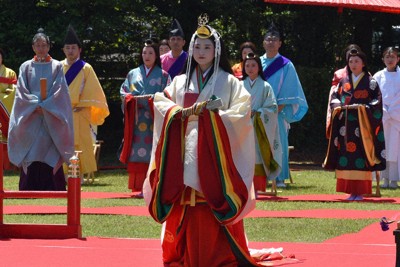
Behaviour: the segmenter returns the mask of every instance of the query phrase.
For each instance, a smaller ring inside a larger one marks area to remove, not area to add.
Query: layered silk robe
[[[385,157],[385,144],[383,127],[382,122],[382,98],[380,89],[378,84],[368,73],[364,72],[357,82],[353,82],[352,74],[342,79],[338,85],[337,89],[333,91],[331,98],[332,121],[329,131],[329,142],[327,156],[324,163],[326,169],[336,170],[337,186],[337,192],[341,192],[358,195],[367,194],[371,194],[372,182],[372,177],[371,172],[385,169],[386,162]]]
[[[15,72],[1,64],[0,69],[0,93],[1,115],[0,117],[1,121],[2,142],[7,142],[9,119],[13,104],[15,96],[15,86],[17,81],[17,77]]]
[[[152,68],[146,76],[146,66],[142,65],[130,71],[120,89],[120,93],[123,105],[124,121],[124,137],[122,149],[120,157],[120,161],[127,164],[128,174],[129,172],[128,188],[134,191],[142,191],[143,184],[147,171],[150,160],[153,141],[153,113],[152,98],[148,97],[144,99],[138,99],[134,96],[152,95],[158,92],[162,92],[165,87],[169,84],[171,79],[167,72],[163,70],[157,65]]]
[[[386,155],[387,169],[382,171],[381,177],[384,178],[395,181],[399,181],[400,169],[400,69],[397,65],[395,72],[388,72],[386,68],[376,73],[374,77],[378,83],[382,93],[383,111],[383,119],[382,117],[386,146]]]
[[[120,94],[123,101],[123,109],[125,118],[129,120],[124,122],[133,128],[130,136],[124,136],[124,145],[130,143],[130,152],[127,158],[126,162],[138,162],[149,163],[150,161],[153,139],[153,111],[148,99],[140,99],[136,100],[135,110],[129,110],[127,106],[129,100],[127,96],[153,95],[154,94],[162,91],[170,82],[170,78],[167,72],[163,71],[159,66],[155,66],[146,77],[146,71],[144,65],[141,66],[130,71],[120,89]],[[135,116],[127,116],[126,112],[131,112]],[[131,138],[131,142],[127,141]]]
[[[280,139],[282,146],[282,168],[280,173],[277,178],[277,180],[282,182],[290,177],[289,166],[289,151],[288,136],[290,127],[290,123],[300,121],[308,111],[308,105],[299,79],[293,63],[290,61],[267,79],[268,83],[272,86],[276,99],[278,105],[286,105],[278,114],[278,120]],[[280,56],[279,52],[274,58],[268,58],[266,54],[260,57],[263,69],[264,70]]]
[[[185,266],[220,266],[236,260],[232,252],[234,246],[244,255],[249,256],[244,234],[242,218],[253,209],[255,204],[254,191],[252,184],[255,158],[253,128],[250,117],[251,97],[235,77],[219,69],[217,77],[211,77],[200,93],[196,102],[208,101],[213,95],[221,98],[223,105],[216,111],[205,110],[198,116],[192,115],[183,122],[180,117],[185,100],[185,87],[186,75],[178,75],[163,93],[156,94],[154,100],[154,147],[148,173],[144,187],[144,196],[150,212],[155,220],[165,224],[162,235],[163,257],[164,263],[184,262]],[[207,138],[208,119],[217,124],[220,134],[224,133],[226,138],[218,139],[216,133],[214,142]],[[188,93],[199,93],[199,86],[195,71],[190,80]],[[225,170],[224,174],[217,174],[213,171],[221,157],[226,165],[220,168]],[[215,82],[215,92],[211,92]],[[223,143],[226,149],[220,150]],[[165,130],[169,123],[169,132]],[[228,203],[226,198],[233,201]],[[207,149],[218,144],[219,146]]]
[[[171,77],[173,80],[175,76],[180,74],[182,71],[185,65],[188,54],[186,51],[182,51],[179,57],[175,58],[173,57],[172,52],[173,51],[170,51],[159,57],[161,58],[162,69],[167,72],[168,72]]]
[[[15,166],[22,167],[26,174],[27,167],[33,162],[36,161],[45,163],[53,168],[53,174],[57,171],[64,161],[67,163],[74,153],[74,141],[71,103],[67,84],[64,76],[62,64],[58,60],[50,59],[50,61],[40,62],[29,60],[23,63],[20,68],[19,73],[14,104],[10,119],[8,138],[8,151],[10,160]],[[41,78],[47,78],[46,98],[42,99],[41,95],[40,82]],[[41,111],[36,110],[40,107]]]
[[[94,153],[93,152],[93,141],[91,125],[95,126],[102,125],[109,114],[109,110],[104,92],[100,84],[96,74],[90,64],[84,63],[83,67],[69,85],[69,91],[73,113],[74,143],[75,150],[83,152],[79,155],[80,161],[80,170],[81,174],[84,174],[97,171],[97,165]],[[66,59],[62,61],[64,74],[72,67],[68,64]]]
[[[0,67],[0,102],[1,108],[0,113],[1,133],[1,141],[3,148],[3,165],[5,169],[10,169],[10,163],[8,158],[7,147],[7,141],[10,115],[12,108],[15,96],[15,87],[17,80],[16,73],[12,70],[6,67],[2,64]]]
[[[268,179],[272,180],[276,178],[280,171],[280,167],[282,164],[282,150],[279,133],[278,124],[278,109],[276,99],[272,87],[259,76],[252,86],[249,76],[241,83],[251,95],[251,110],[255,113],[252,119],[255,130],[255,143],[256,159],[255,176],[267,176]]]

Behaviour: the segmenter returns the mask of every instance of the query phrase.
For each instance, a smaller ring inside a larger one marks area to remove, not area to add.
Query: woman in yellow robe
[[[12,108],[15,96],[15,87],[17,80],[16,73],[12,69],[8,68],[3,64],[4,60],[4,52],[0,47],[0,101],[1,109],[0,113],[1,133],[1,140],[3,152],[3,169],[10,169],[11,166],[8,158],[7,147],[7,138],[8,132],[9,118]]]

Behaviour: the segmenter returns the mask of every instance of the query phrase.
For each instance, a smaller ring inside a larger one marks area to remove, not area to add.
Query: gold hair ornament
[[[208,80],[208,85],[211,86],[211,94],[213,95],[218,74],[221,52],[221,47],[220,34],[212,27],[206,24],[209,22],[209,18],[207,14],[203,12],[198,19],[198,24],[199,28],[196,31],[192,36],[189,46],[188,51],[188,58],[187,63],[186,74],[185,91],[187,91],[189,87],[190,76],[190,72],[192,63],[193,54],[195,39],[198,38],[204,39],[207,38],[213,39],[215,51],[214,54],[214,64],[213,73],[209,81]]]
[[[209,21],[209,18],[207,14],[205,13],[204,13],[200,15],[198,19],[198,26],[199,26],[196,32],[197,35],[201,38],[208,38],[211,36],[211,32],[209,28],[206,26]]]

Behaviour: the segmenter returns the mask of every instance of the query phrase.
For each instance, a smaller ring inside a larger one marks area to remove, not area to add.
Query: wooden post
[[[375,171],[376,177],[376,189],[375,193],[370,194],[366,194],[363,196],[368,197],[381,197],[380,186],[380,171]]]
[[[396,267],[400,267],[400,228],[399,223],[397,223],[397,229],[393,231],[393,233],[395,237],[396,249]]]
[[[376,192],[375,194],[377,197],[381,197],[380,188],[380,171],[376,171]]]
[[[0,140],[0,167],[1,165],[0,172],[0,225],[4,224],[3,223],[3,218],[4,196],[3,177],[3,146],[3,140]],[[2,129],[1,131],[2,126],[0,122],[0,139],[2,139]]]
[[[67,225],[72,226],[76,226],[80,227],[81,202],[81,182],[79,168],[79,160],[77,156],[73,156],[70,160],[71,164],[69,168],[68,187],[68,196],[67,207],[68,211],[67,214]]]

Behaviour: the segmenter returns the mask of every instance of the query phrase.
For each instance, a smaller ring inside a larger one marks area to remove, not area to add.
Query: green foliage
[[[325,136],[325,128],[327,105],[329,92],[331,85],[331,81],[333,74],[333,70],[330,68],[324,68],[296,66],[296,69],[302,84],[305,95],[309,106],[309,110],[303,119],[299,122],[291,124],[291,128],[289,134],[289,143],[294,146],[296,151],[302,151],[306,154],[322,155],[326,150],[327,144],[327,140]],[[320,159],[316,162],[322,162],[323,159]],[[307,158],[312,158],[311,156]]]
[[[392,25],[400,25],[399,15],[346,9],[340,14],[337,8],[313,6],[267,4],[262,1],[250,0],[203,0],[199,1],[185,0],[72,0],[68,1],[48,0],[30,0],[24,1],[2,0],[2,7],[0,11],[0,24],[4,30],[0,34],[0,45],[6,52],[5,65],[17,71],[22,63],[33,56],[31,41],[38,28],[42,27],[49,36],[52,42],[50,53],[55,59],[63,59],[62,46],[67,25],[72,23],[83,43],[83,58],[93,66],[102,83],[110,106],[119,106],[119,89],[128,71],[138,65],[138,59],[144,40],[150,37],[167,38],[172,19],[177,18],[182,26],[186,36],[186,45],[188,45],[192,34],[197,27],[197,18],[202,13],[208,13],[211,25],[218,29],[222,36],[232,63],[237,62],[240,57],[238,49],[241,43],[251,40],[258,48],[258,54],[263,54],[262,41],[267,28],[273,22],[278,25],[284,37],[281,53],[292,60],[297,69],[306,94],[310,110],[301,122],[293,124],[289,142],[296,147],[296,151],[322,150],[326,146],[324,136],[324,119],[329,88],[332,74],[334,70],[343,66],[343,48],[350,43],[358,43],[369,56],[369,68],[372,73],[382,68],[381,55],[383,48],[400,43],[400,32]],[[104,126],[99,129],[99,134],[105,142],[107,150],[116,152],[122,137],[119,130],[122,119],[118,109],[114,109]]]

